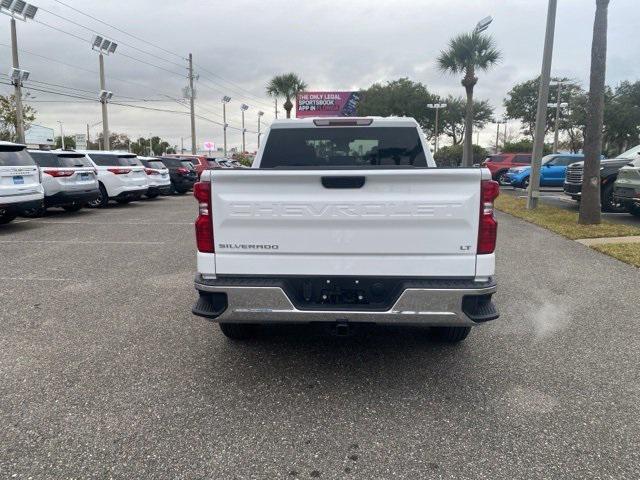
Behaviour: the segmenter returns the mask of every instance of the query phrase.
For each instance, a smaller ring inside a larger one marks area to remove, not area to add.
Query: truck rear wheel
[[[432,332],[435,337],[440,340],[449,343],[457,343],[462,341],[467,338],[471,330],[471,327],[432,327]]]
[[[220,323],[219,325],[222,332],[227,338],[234,340],[243,340],[251,338],[255,333],[255,325],[250,324],[234,323]]]

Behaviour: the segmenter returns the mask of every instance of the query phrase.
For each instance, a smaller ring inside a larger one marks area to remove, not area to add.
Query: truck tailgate
[[[481,169],[313,170],[279,170],[239,169],[212,171],[212,204],[214,229],[216,273],[220,275],[333,275],[449,277],[474,277],[476,268],[476,250],[478,233],[481,175]]]

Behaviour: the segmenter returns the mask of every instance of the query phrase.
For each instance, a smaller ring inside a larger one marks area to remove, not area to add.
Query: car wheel
[[[0,224],[5,224],[9,223],[14,220],[17,216],[17,215],[11,213],[5,212],[4,213],[0,213]]]
[[[35,218],[43,216],[45,214],[46,210],[42,205],[41,207],[25,210],[21,215],[21,216],[29,218]]]
[[[627,206],[627,211],[631,214],[637,217],[640,217],[640,204],[636,203],[629,203]]]
[[[602,211],[612,213],[621,213],[627,211],[623,203],[615,199],[613,195],[613,183],[611,183],[604,187],[601,192],[601,199]]]
[[[530,183],[530,179],[531,178],[527,177],[520,183],[520,188],[525,189],[525,190],[528,189]]]
[[[89,202],[88,201],[88,206],[94,208],[106,208],[108,205],[109,198],[106,190],[103,184],[99,184],[99,191],[98,198]]]
[[[254,336],[256,330],[255,325],[251,324],[231,323],[220,323],[219,325],[222,332],[227,338],[234,340],[243,340],[248,339]]]
[[[65,211],[70,212],[70,213],[79,211],[82,207],[82,205],[78,204],[75,204],[71,205],[67,205],[62,207]]]
[[[159,193],[150,193],[152,194],[147,193],[145,195],[147,199],[154,199],[158,197]]]
[[[510,184],[510,183],[507,176],[507,170],[502,170],[504,171],[501,171],[496,174],[496,178],[499,184],[503,186],[511,185]]]
[[[462,341],[467,338],[471,330],[471,327],[432,327],[432,333],[438,340],[449,343],[457,343]]]

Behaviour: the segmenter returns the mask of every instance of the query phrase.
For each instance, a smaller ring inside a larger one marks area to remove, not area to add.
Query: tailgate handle
[[[340,189],[355,188],[362,188],[365,183],[365,176],[342,176],[330,177],[326,176],[322,178],[322,185],[326,188]]]

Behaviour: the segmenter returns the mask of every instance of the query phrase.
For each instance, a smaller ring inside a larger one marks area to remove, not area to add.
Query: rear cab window
[[[500,163],[504,162],[505,158],[505,156],[503,155],[492,155],[488,157],[486,161],[488,162],[495,163]]]
[[[34,160],[28,152],[25,147],[21,146],[5,145],[0,145],[0,167],[27,166],[35,166],[36,164]]]
[[[531,164],[532,155],[528,154],[519,154],[515,155],[512,161],[513,163],[526,164]]]
[[[424,150],[417,128],[412,127],[331,127],[292,128],[272,129],[269,134],[259,168],[313,168],[320,169],[343,168],[390,168],[403,167],[424,168],[428,167]]]

